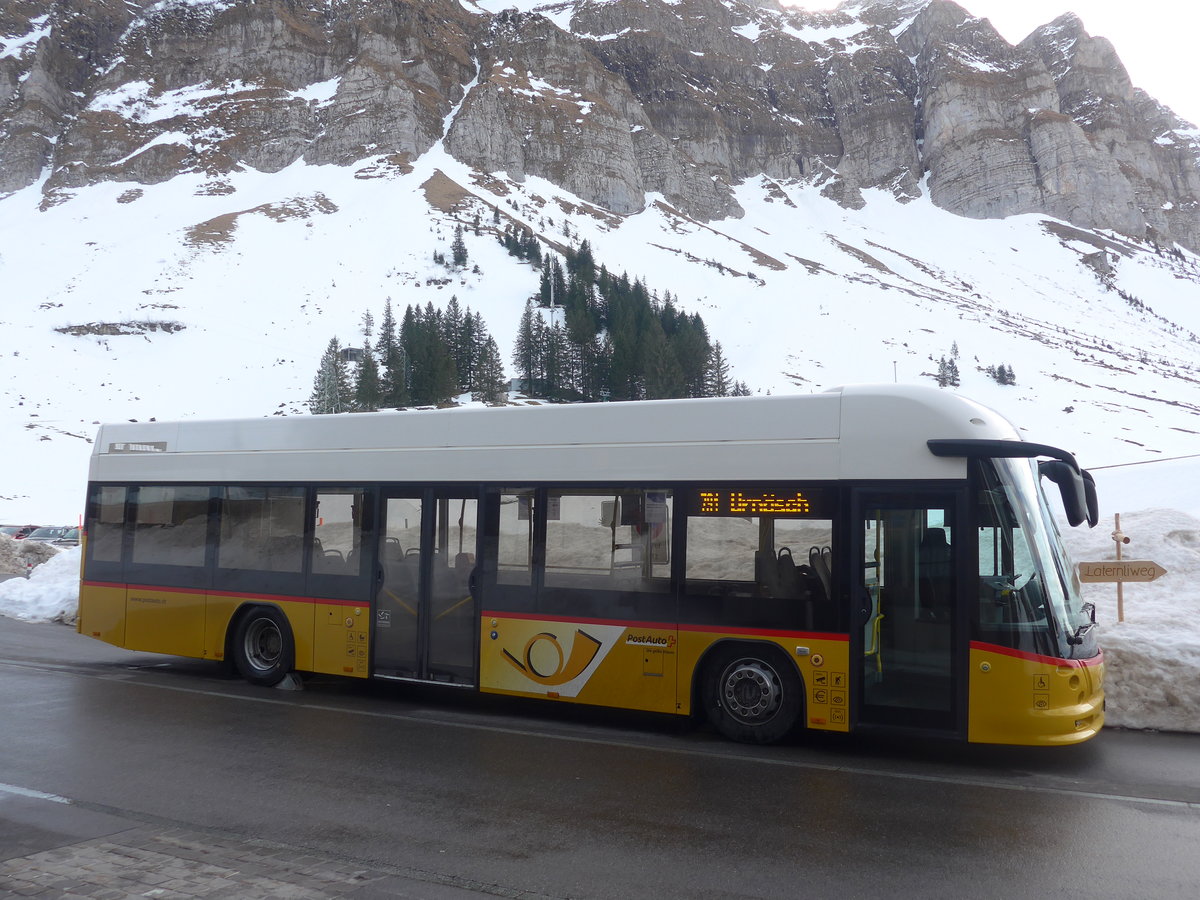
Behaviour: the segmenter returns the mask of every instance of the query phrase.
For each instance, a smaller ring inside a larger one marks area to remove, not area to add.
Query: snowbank
[[[1175,509],[1151,509],[1122,515],[1121,525],[1132,542],[1122,550],[1126,559],[1151,559],[1167,570],[1167,574],[1153,583],[1129,584],[1124,587],[1124,622],[1118,623],[1115,584],[1084,585],[1084,598],[1096,604],[1100,640],[1107,662],[1107,724],[1114,726],[1200,733],[1200,587],[1200,519]],[[75,548],[52,555],[49,561],[35,568],[30,579],[19,578],[0,583],[0,614],[28,621],[74,623],[77,614],[80,549]],[[1110,519],[1094,529],[1063,528],[1064,539],[1076,561],[1116,558]]]
[[[59,553],[59,548],[47,543],[36,541],[17,540],[5,535],[0,535],[0,574],[27,575],[31,569],[40,565]]]
[[[46,562],[34,568],[29,578],[15,578],[0,583],[0,614],[27,621],[38,622],[61,622],[72,625],[77,619],[81,549],[76,547],[52,555]]]
[[[1119,623],[1116,584],[1083,584],[1083,597],[1096,605],[1100,644],[1104,649],[1107,667],[1107,722],[1112,725],[1200,733],[1200,587],[1200,519],[1173,509],[1151,509],[1121,515],[1121,529],[1131,542],[1122,548],[1123,559],[1153,560],[1167,572],[1155,582],[1124,584],[1124,621]],[[1064,539],[1075,561],[1116,559],[1111,516],[1092,529],[1064,529]]]

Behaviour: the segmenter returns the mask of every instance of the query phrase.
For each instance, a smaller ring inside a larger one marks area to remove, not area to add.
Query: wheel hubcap
[[[777,673],[766,663],[755,659],[744,659],[733,663],[726,669],[723,677],[721,698],[724,707],[731,716],[746,723],[760,724],[771,719],[779,710],[782,700],[782,687]]]
[[[265,672],[277,666],[282,658],[283,646],[282,635],[277,625],[268,619],[257,619],[247,628],[244,644],[245,658],[256,670]]]

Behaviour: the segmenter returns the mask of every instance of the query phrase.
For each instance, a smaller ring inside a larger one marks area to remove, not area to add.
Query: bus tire
[[[801,680],[794,667],[773,648],[738,644],[718,648],[706,666],[702,689],[705,709],[713,726],[728,738],[745,743],[767,744],[780,740],[793,730],[800,718],[803,708],[803,689]]]
[[[251,608],[239,618],[234,635],[232,651],[236,668],[239,674],[250,683],[266,686],[273,686],[281,682],[294,667],[294,641],[289,623],[281,611],[274,607],[256,606]]]

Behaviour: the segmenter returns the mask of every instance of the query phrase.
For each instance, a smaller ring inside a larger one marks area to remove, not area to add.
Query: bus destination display
[[[825,516],[825,493],[822,489],[748,490],[730,489],[698,490],[693,499],[692,515],[709,516],[737,516],[742,517],[765,516],[788,516],[792,517]]]

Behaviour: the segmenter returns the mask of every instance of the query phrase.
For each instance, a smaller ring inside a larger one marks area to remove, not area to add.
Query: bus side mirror
[[[1077,469],[1060,460],[1045,460],[1038,463],[1039,474],[1058,485],[1067,519],[1072,528],[1089,520],[1089,507],[1086,495],[1085,481]]]
[[[1087,512],[1087,520],[1089,527],[1095,527],[1099,521],[1099,516],[1098,497],[1096,485],[1092,474],[1086,470],[1082,470],[1082,476],[1085,492]]]

